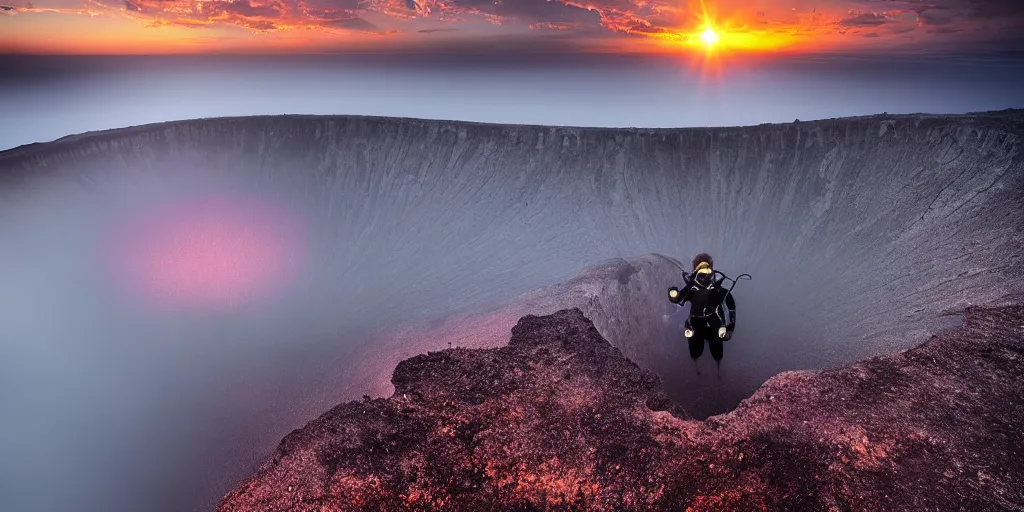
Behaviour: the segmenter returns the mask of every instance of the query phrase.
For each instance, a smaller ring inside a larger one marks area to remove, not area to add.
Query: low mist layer
[[[829,367],[920,342],[931,332],[956,323],[954,314],[968,305],[1019,301],[1023,282],[1020,250],[1024,223],[1018,203],[1024,189],[1020,145],[1024,115],[1007,112],[954,117],[886,116],[740,128],[647,130],[528,127],[375,118],[288,116],[187,121],[83,135],[0,153],[0,280],[2,401],[12,420],[1,426],[4,510],[204,510],[256,466],[284,434],[334,405],[372,391],[356,367],[387,333],[457,315],[481,315],[519,295],[571,278],[588,266],[613,258],[655,253],[687,261],[696,251],[709,251],[726,274],[752,273],[737,289],[738,328],[726,351],[721,384],[701,384],[708,395],[725,388],[737,400],[778,370]],[[680,396],[696,377],[683,347],[655,369]],[[642,292],[654,298],[676,283],[666,279]],[[186,289],[163,287],[183,275],[190,275]],[[623,317],[644,318],[622,301]],[[215,214],[237,208],[253,215]],[[213,265],[223,272],[195,277]]]
[[[572,53],[523,53],[517,50],[497,55],[431,54],[419,49],[412,55],[352,55],[0,56],[0,107],[9,130],[0,130],[0,150],[93,130],[195,118],[285,114],[352,114],[520,124],[666,128],[746,125],[883,113],[967,113],[1024,105],[1024,59],[1018,54],[978,54],[896,55],[825,54],[704,60],[704,55],[684,56],[621,55]]]

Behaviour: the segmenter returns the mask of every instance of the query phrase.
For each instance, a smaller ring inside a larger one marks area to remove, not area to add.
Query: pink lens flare
[[[269,201],[235,196],[216,195],[168,202],[142,212],[117,227],[111,244],[113,269],[116,279],[133,297],[144,300],[146,305],[206,308],[227,308],[246,303],[272,298],[294,282],[306,252],[306,232],[298,216]]]

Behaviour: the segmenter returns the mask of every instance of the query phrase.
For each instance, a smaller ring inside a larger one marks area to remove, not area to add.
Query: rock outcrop
[[[1024,510],[1024,355],[1024,307],[967,310],[963,327],[936,335],[922,346],[836,370],[788,372],[775,376],[735,410],[702,422],[691,420],[662,393],[658,378],[633,364],[605,340],[579,309],[561,310],[550,316],[524,316],[515,327],[509,345],[500,348],[442,350],[404,360],[394,371],[392,397],[349,402],[338,406],[287,436],[260,470],[219,502],[218,512],[435,509],[456,510],[972,510]]]
[[[512,327],[524,316],[530,314],[542,316],[564,309],[579,308],[609,343],[621,350],[623,355],[643,368],[658,373],[665,360],[677,358],[682,347],[680,341],[681,325],[671,325],[666,315],[679,312],[679,307],[667,301],[665,290],[670,284],[681,281],[677,261],[659,254],[647,254],[626,259],[616,258],[586,269],[573,279],[523,294],[493,308],[445,317],[428,325],[411,323],[375,336],[362,352],[352,357],[350,367],[357,385],[345,391],[374,396],[387,396],[392,393],[391,372],[400,361],[425,352],[447,348],[494,348],[508,344]]]

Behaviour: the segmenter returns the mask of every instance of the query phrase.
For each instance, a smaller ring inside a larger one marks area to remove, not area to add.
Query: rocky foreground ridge
[[[524,316],[515,327],[509,346],[487,349],[451,349],[413,357],[400,363],[392,376],[396,392],[389,398],[344,403],[287,436],[260,470],[220,501],[217,511],[287,511],[440,509],[447,510],[537,509],[586,510],[1024,510],[1024,306],[966,310],[964,327],[938,334],[922,346],[836,370],[788,372],[773,377],[732,412],[702,422],[689,419],[666,398],[656,377],[640,369],[604,340],[579,309],[565,309],[549,316]]]

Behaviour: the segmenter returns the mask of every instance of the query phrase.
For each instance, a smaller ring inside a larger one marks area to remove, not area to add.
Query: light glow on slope
[[[118,232],[114,247],[115,274],[137,298],[154,305],[208,309],[228,308],[253,301],[271,298],[294,280],[304,253],[303,235],[295,218],[269,202],[226,196],[213,196],[183,201],[172,202],[149,210],[131,221]]]

